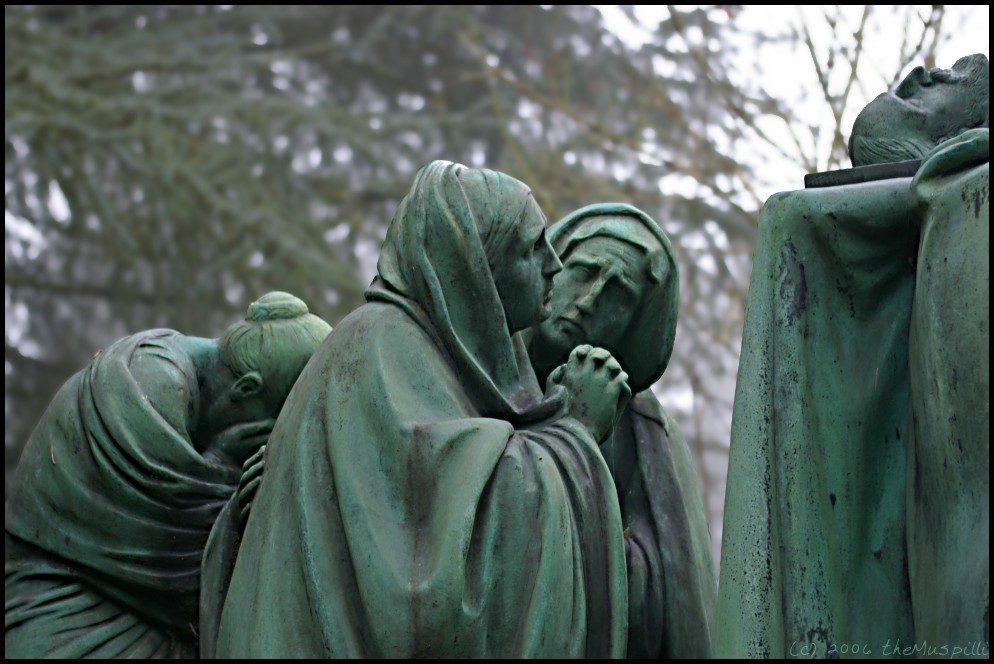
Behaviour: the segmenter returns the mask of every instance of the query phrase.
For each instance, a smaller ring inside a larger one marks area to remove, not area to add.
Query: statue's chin
[[[892,93],[883,93],[876,98],[861,111],[854,124],[850,146],[850,157],[854,166],[863,166],[875,164],[920,159],[934,147],[934,141],[923,133],[928,121],[928,112],[914,99],[903,99]]]

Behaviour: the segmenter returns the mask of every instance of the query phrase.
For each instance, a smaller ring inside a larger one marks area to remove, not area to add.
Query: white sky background
[[[809,151],[818,156],[820,164],[824,165],[830,149],[832,118],[819,86],[816,72],[808,50],[786,43],[767,43],[758,48],[741,45],[741,64],[732,74],[733,80],[761,88],[777,98],[791,103],[809,123],[824,128],[819,146],[811,145]],[[904,7],[877,6],[867,25],[857,85],[853,89],[843,120],[844,132],[850,129],[856,116],[868,101],[887,89],[900,64],[901,39],[905,31],[896,14]],[[832,35],[825,19],[825,6],[794,6],[746,5],[731,19],[742,29],[768,35],[784,35],[806,24],[817,47],[819,57],[824,63]],[[957,5],[947,7],[941,32],[955,36],[938,44],[936,66],[949,68],[962,56],[981,52],[989,57],[990,31],[989,6]],[[745,163],[762,164],[763,181],[757,193],[764,199],[779,191],[802,188],[804,171],[796,162],[786,159],[761,142],[757,142],[751,155],[738,155]],[[660,19],[668,16],[665,6],[636,5],[634,11],[641,25],[633,24],[617,6],[598,6],[608,27],[629,44],[637,46],[645,42]],[[775,117],[760,119],[759,127],[783,146],[790,146],[793,142],[783,122]],[[864,5],[838,5],[845,23],[839,26],[840,32],[857,30]],[[664,192],[694,195],[694,184],[685,180],[671,182],[677,190]],[[831,80],[833,91],[840,91],[846,80]],[[921,5],[916,8],[923,17],[929,16],[930,6]],[[919,61],[903,67],[901,77],[905,76]],[[713,12],[713,18],[720,18],[723,12]]]
[[[824,97],[810,53],[804,45],[784,40],[755,46],[744,42],[739,45],[741,56],[731,79],[748,90],[760,89],[785,102],[804,119],[803,124],[822,128],[817,142],[809,128],[794,126],[808,156],[817,156],[817,170],[824,170],[830,153],[834,120]],[[843,136],[847,139],[857,113],[872,99],[889,88],[899,68],[907,7],[875,6],[866,25],[858,76],[842,119]],[[717,20],[733,20],[741,30],[772,36],[788,34],[806,24],[820,60],[826,62],[833,36],[825,17],[826,10],[842,12],[837,33],[852,42],[852,33],[858,28],[864,6],[755,6],[745,6],[731,19],[718,10],[711,15]],[[803,188],[804,167],[784,120],[769,115],[758,120],[757,126],[795,159],[788,158],[760,139],[739,144],[734,158],[755,168],[757,180],[751,182],[762,201],[776,192]],[[981,52],[989,57],[990,31],[989,5],[983,6],[946,6],[941,33],[951,36],[937,45],[935,66],[948,68],[965,55]],[[668,14],[663,6],[635,6],[634,13],[640,23],[634,23],[616,6],[598,6],[608,27],[634,48],[648,41],[657,23]],[[705,454],[704,463],[711,482],[707,501],[716,565],[720,558],[727,455]],[[664,407],[687,418],[694,409],[694,393],[689,387],[670,383],[659,395]],[[675,174],[659,180],[664,193],[705,198],[714,197],[714,192],[697,184],[691,177]],[[730,438],[731,413],[707,423],[710,433],[727,444]],[[828,85],[834,94],[842,91],[848,78],[848,67],[837,67]],[[736,201],[745,209],[755,209],[755,200],[744,198]],[[900,80],[921,61],[905,65],[896,80]],[[916,6],[919,15],[928,18],[932,6]],[[735,384],[729,380],[727,399],[731,402]],[[912,31],[916,39],[921,31],[921,20]],[[687,48],[681,42],[673,48]]]

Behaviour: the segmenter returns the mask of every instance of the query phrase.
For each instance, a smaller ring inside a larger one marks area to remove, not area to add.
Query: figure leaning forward
[[[196,657],[201,558],[215,517],[237,488],[243,462],[266,442],[277,415],[298,375],[331,328],[294,296],[274,291],[250,305],[247,319],[230,327],[220,340],[191,337],[166,329],[151,330],[121,339],[99,354],[59,390],[27,444],[11,486],[5,517],[5,654],[7,658],[152,657]]]

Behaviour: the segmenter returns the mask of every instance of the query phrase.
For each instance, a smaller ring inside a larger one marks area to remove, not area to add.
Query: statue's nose
[[[917,66],[908,74],[898,87],[895,93],[898,97],[905,99],[913,96],[916,91],[921,88],[930,86],[932,83],[932,79],[928,70],[921,66]]]

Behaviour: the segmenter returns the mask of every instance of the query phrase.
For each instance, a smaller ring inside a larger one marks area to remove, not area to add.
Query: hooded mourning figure
[[[625,530],[629,593],[628,657],[710,657],[712,646],[713,617],[716,589],[709,536],[699,483],[686,442],[649,388],[664,372],[673,349],[678,311],[678,272],[669,240],[655,222],[642,211],[626,204],[597,204],[575,211],[550,228],[549,239],[565,267],[555,278],[548,319],[526,332],[530,355],[540,378],[564,360],[575,344],[586,343],[609,349],[629,375],[630,387],[637,393],[617,423],[612,437],[601,448],[616,484]]]
[[[221,339],[195,338],[164,329],[146,331],[121,339],[100,353],[60,389],[26,445],[10,490],[5,516],[5,655],[12,658],[150,657],[196,657],[201,557],[215,517],[236,489],[243,461],[264,443],[297,376],[331,328],[292,295],[274,291],[250,305],[246,319],[230,327]]]
[[[596,443],[610,433],[625,374],[604,354],[582,367],[605,376],[586,384],[594,405],[614,398],[609,417],[596,426],[579,415],[569,377],[544,397],[517,332],[541,319],[553,275],[561,267],[544,235],[544,218],[527,187],[504,174],[437,161],[423,169],[392,219],[366,303],[341,322],[302,375],[277,424],[267,450],[266,469],[249,517],[221,617],[218,656],[442,657],[619,657],[625,653],[627,594],[623,530],[614,482]]]

